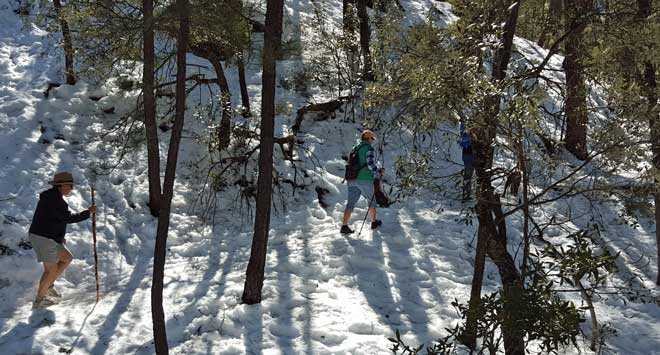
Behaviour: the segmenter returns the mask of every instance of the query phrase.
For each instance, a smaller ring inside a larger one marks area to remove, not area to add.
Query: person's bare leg
[[[44,270],[40,280],[39,285],[37,296],[37,300],[38,299],[45,297],[47,293],[49,287],[52,285],[59,274],[58,271],[58,264],[50,262],[43,262]]]
[[[53,283],[64,271],[70,264],[73,258],[72,254],[67,250],[66,249],[63,249],[59,250],[58,255],[59,260],[57,264],[57,274],[55,280],[53,280]]]
[[[369,207],[369,211],[371,218],[371,222],[374,222],[376,219],[376,208],[372,208],[374,207],[370,208]]]
[[[343,219],[342,224],[343,225],[348,225],[352,211],[353,210],[348,210],[348,209],[344,211]]]

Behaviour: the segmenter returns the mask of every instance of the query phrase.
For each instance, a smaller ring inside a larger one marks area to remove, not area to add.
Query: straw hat
[[[74,182],[72,174],[68,172],[58,172],[60,173],[56,173],[52,181],[48,182],[52,185],[57,186],[69,184],[73,184]]]

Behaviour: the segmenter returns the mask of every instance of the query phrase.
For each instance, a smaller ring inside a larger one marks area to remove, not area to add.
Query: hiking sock
[[[52,284],[51,286],[48,290],[48,291],[47,295],[51,297],[60,298],[62,297],[61,293],[56,290]]]
[[[37,297],[33,303],[33,309],[42,309],[56,304],[56,302],[44,296],[41,297]]]

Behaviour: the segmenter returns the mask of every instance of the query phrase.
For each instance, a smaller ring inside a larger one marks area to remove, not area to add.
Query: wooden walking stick
[[[99,298],[99,288],[98,265],[98,259],[96,247],[97,238],[96,235],[96,213],[92,213],[92,221],[93,243],[94,265],[95,272],[96,286],[96,301],[98,304]],[[95,191],[93,187],[91,187],[91,192],[92,206],[95,206]]]

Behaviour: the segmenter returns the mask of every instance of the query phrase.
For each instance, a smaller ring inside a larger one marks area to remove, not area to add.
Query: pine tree
[[[263,286],[272,198],[273,168],[274,122],[275,114],[276,60],[281,40],[283,7],[283,0],[267,0],[267,7],[263,57],[261,122],[259,152],[259,174],[257,184],[257,197],[253,239],[250,257],[247,269],[242,301],[247,304],[261,303],[261,291]]]
[[[563,64],[566,77],[566,99],[565,103],[566,123],[565,141],[567,150],[574,154],[576,158],[584,161],[587,157],[587,139],[588,121],[587,98],[588,93],[585,78],[584,62],[587,50],[586,41],[583,37],[588,24],[587,20],[593,11],[592,0],[578,0],[569,2],[565,11],[568,37],[565,44],[565,58]]]
[[[143,55],[144,61],[142,86],[143,94],[144,120],[147,143],[148,176],[149,184],[149,205],[151,213],[156,218],[160,210],[161,191],[160,178],[160,155],[156,119],[156,100],[154,90],[155,52],[154,41],[154,25],[153,0],[143,0]]]
[[[360,35],[360,44],[362,56],[362,79],[367,82],[375,80],[372,66],[371,51],[370,47],[371,39],[371,33],[367,8],[367,0],[357,0],[357,15],[359,19]]]
[[[66,83],[69,85],[75,85],[76,81],[74,71],[74,56],[73,58],[74,53],[72,37],[68,22],[65,16],[63,7],[60,0],[53,0],[53,3],[60,26],[63,39],[63,45],[65,56],[65,69]]]
[[[154,338],[154,342],[157,355],[169,354],[166,331],[164,312],[162,302],[163,280],[167,246],[167,237],[169,229],[171,203],[174,192],[174,187],[179,149],[184,123],[186,104],[186,59],[189,35],[189,7],[188,0],[177,0],[176,4],[179,22],[177,38],[177,56],[176,99],[176,112],[169,145],[166,168],[163,186],[163,191],[154,250],[153,275],[151,301]]]

